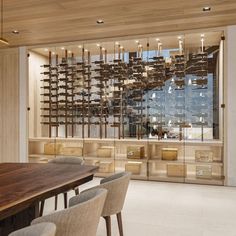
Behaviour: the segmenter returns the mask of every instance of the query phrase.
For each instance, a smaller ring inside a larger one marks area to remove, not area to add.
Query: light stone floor
[[[123,211],[124,236],[236,236],[236,188],[230,187],[222,187],[198,185],[153,182],[140,181],[131,181],[127,195],[126,202]],[[54,199],[48,199],[45,204],[45,214],[52,212],[54,205]],[[106,236],[105,223],[102,218],[98,228],[97,236]],[[117,236],[119,235],[115,216],[112,220],[112,235]],[[99,178],[94,180],[80,187],[80,190],[86,189],[99,183]],[[59,195],[59,209],[63,209],[63,196]],[[70,192],[68,196],[73,196],[75,192]]]

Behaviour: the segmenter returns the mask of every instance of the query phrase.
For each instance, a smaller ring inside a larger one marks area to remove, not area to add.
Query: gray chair
[[[62,164],[71,164],[82,165],[84,164],[84,160],[80,157],[72,156],[57,156],[57,157],[49,161],[49,163]],[[41,202],[39,215],[42,216],[44,208],[45,200],[41,201]],[[64,197],[64,208],[67,208],[67,201],[68,203],[67,196],[67,192],[65,192],[63,193]],[[58,195],[56,195],[55,198],[55,210],[57,210],[58,200]],[[78,187],[74,189],[76,195],[80,194],[79,193],[79,189]]]
[[[45,222],[51,222],[55,224],[57,228],[56,236],[96,236],[96,233],[100,218],[106,198],[107,194],[107,190],[99,188],[100,189],[93,189],[80,194],[70,199],[69,204],[69,208],[38,218],[32,221],[33,225],[38,223]]]
[[[89,191],[92,189],[103,188],[108,190],[108,193],[101,216],[105,219],[106,222],[107,236],[111,236],[111,215],[112,215],[116,214],[117,218],[120,236],[123,236],[123,229],[121,212],[123,208],[124,203],[128,187],[131,176],[131,173],[127,172],[121,172],[123,173],[118,173],[108,177],[101,180],[100,185],[94,187],[88,190],[82,191],[84,192]]]
[[[8,236],[55,236],[56,234],[56,225],[52,223],[46,222],[48,223],[42,223],[36,224],[13,232]]]

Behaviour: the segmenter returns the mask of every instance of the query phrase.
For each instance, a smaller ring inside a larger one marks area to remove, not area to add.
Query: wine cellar
[[[117,171],[126,170],[131,172],[134,179],[224,185],[223,128],[223,120],[220,108],[222,87],[220,61],[223,56],[220,52],[220,44],[223,39],[223,32],[196,33],[158,37],[142,37],[138,39],[126,39],[101,42],[93,42],[52,46],[45,48],[31,48],[29,62],[29,91],[31,108],[29,130],[30,134],[29,145],[29,161],[34,162],[45,162],[57,156],[75,156],[84,157],[85,163],[99,166],[98,176],[106,176]]]

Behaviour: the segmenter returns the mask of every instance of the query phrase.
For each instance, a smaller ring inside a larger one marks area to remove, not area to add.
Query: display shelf
[[[221,177],[213,177],[216,176],[220,176],[223,174],[222,141],[208,141],[203,143],[200,141],[187,141],[185,147],[182,142],[175,140],[152,140],[152,142],[148,142],[148,138],[144,140],[130,139],[117,140],[112,138],[103,139],[95,138],[87,138],[83,139],[79,138],[50,138],[38,137],[38,138],[29,138],[29,162],[47,163],[47,160],[54,158],[57,156],[71,156],[61,154],[60,152],[53,155],[44,154],[44,145],[48,143],[59,144],[68,148],[81,148],[80,156],[84,158],[86,164],[103,165],[103,172],[97,172],[95,176],[102,177],[106,177],[117,172],[128,170],[135,171],[132,175],[132,179],[143,180],[151,180],[168,182],[189,183],[221,185],[225,182]],[[173,164],[177,164],[185,166],[186,170],[186,177],[170,176],[167,175],[167,166]],[[210,166],[215,175],[210,179],[201,179],[196,177],[196,170],[197,166]],[[162,160],[162,148],[177,149],[178,151],[177,160]],[[203,162],[195,160],[196,150],[212,152],[212,156],[213,160],[208,162]],[[135,147],[133,146],[141,148],[137,155],[143,156],[143,158],[127,158],[128,147]],[[99,153],[98,157],[98,149],[104,149]],[[107,168],[106,165],[113,165]]]

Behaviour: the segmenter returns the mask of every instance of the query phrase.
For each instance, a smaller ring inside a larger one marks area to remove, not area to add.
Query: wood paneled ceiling
[[[143,1],[133,0],[40,0],[12,0],[10,1],[4,0],[4,37],[10,42],[11,46],[44,44],[61,42],[118,37],[176,31],[180,31],[203,28],[209,28],[236,24],[236,0],[147,0]],[[211,6],[211,12],[203,12],[202,9],[205,6]],[[97,19],[103,19],[105,24],[99,25],[96,24]],[[11,34],[16,28],[21,33],[17,35]]]

